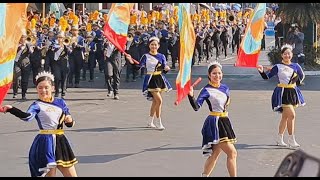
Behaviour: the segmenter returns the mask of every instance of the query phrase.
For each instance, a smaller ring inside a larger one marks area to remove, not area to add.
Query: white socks
[[[276,142],[278,146],[286,146],[288,145],[284,142],[283,137],[285,135],[281,134],[278,134],[277,137]]]
[[[161,118],[162,117],[158,118],[157,118],[149,116],[148,118],[148,122],[147,126],[150,128],[155,128],[159,130],[164,130],[165,128],[162,123]],[[155,122],[154,124],[154,120],[155,118]]]
[[[156,119],[156,123],[155,124],[157,129],[162,130],[166,129],[165,128],[162,123],[161,121],[161,117],[157,118]]]
[[[292,148],[296,148],[301,146],[296,142],[295,137],[294,135],[289,135],[288,138],[288,144],[285,143],[283,139],[283,134],[278,134],[277,137],[276,142],[278,146],[288,146]]]
[[[288,142],[289,146],[293,148],[296,148],[301,146],[296,142],[295,137],[294,135],[289,135]]]
[[[156,127],[153,122],[154,120],[154,116],[151,117],[150,115],[148,118],[148,127],[152,128],[156,128]]]

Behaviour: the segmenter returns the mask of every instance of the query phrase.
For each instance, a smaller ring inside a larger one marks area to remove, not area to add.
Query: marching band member
[[[129,31],[128,34],[127,42],[126,47],[126,52],[134,59],[139,60],[141,57],[139,50],[140,41],[140,37],[136,35],[135,37],[134,32],[135,31]],[[126,63],[126,68],[127,66],[126,73],[126,82],[129,82],[129,78],[132,73],[132,81],[135,82],[138,74],[138,69],[136,64],[127,63],[129,62],[127,60]]]
[[[72,52],[70,55],[69,59],[70,67],[70,71],[68,79],[69,83],[69,87],[73,87],[73,82],[75,83],[74,86],[75,88],[79,88],[80,78],[81,70],[83,66],[84,58],[84,39],[83,37],[79,35],[79,31],[77,22],[74,22],[72,27],[71,30],[72,35],[70,44],[72,48]]]
[[[103,73],[105,68],[104,53],[104,46],[103,48],[104,40],[103,31],[101,29],[98,23],[93,23],[92,26],[93,35],[94,41],[96,44],[97,45],[97,49],[95,53],[95,57],[98,63],[99,67],[100,74],[101,73]]]
[[[115,100],[119,100],[119,94],[120,80],[122,64],[121,53],[110,41],[106,40],[106,43],[104,44],[105,54],[105,71],[104,69],[106,86],[108,90],[107,98],[108,97],[110,97],[113,92],[113,97]]]
[[[180,40],[179,35],[176,31],[176,27],[174,24],[169,27],[169,35],[168,33],[169,41],[168,39],[169,44],[168,49],[171,55],[172,65],[171,69],[175,69],[176,67],[175,65],[178,60],[179,62],[179,54]]]
[[[66,37],[63,31],[61,31],[57,36],[57,43],[53,44],[52,45],[51,49],[48,53],[47,57],[49,58],[51,69],[55,77],[54,85],[55,89],[55,97],[59,97],[61,91],[61,98],[65,98],[66,92],[66,86],[69,70],[70,72],[69,57],[72,50],[70,46],[67,42],[65,42],[67,38]]]
[[[32,46],[31,42],[28,42],[26,40],[27,36],[26,32],[24,32],[21,37],[17,51],[17,54],[14,61],[13,85],[13,98],[16,98],[17,96],[19,84],[21,85],[22,93],[22,100],[26,100],[26,95],[28,87],[29,77],[31,69],[30,58],[30,56],[33,52]],[[36,40],[33,38],[31,38],[31,41],[32,41]]]
[[[90,76],[89,82],[94,82],[94,69],[96,66],[96,58],[95,56],[97,48],[97,44],[93,41],[94,33],[93,31],[88,31],[90,32],[87,32],[85,43],[85,63],[84,67],[87,69],[83,69],[83,76],[85,80],[86,78],[86,70],[89,69],[89,78]]]
[[[35,86],[36,84],[36,78],[37,74],[43,70],[44,70],[45,61],[43,59],[45,58],[46,54],[45,44],[44,41],[45,41],[44,36],[40,36],[37,40],[35,45],[32,48],[34,53],[30,54],[30,59],[31,67],[33,75],[33,82]]]

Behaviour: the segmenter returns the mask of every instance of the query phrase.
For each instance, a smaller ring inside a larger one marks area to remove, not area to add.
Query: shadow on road
[[[119,159],[127,157],[132,155],[139,154],[137,153],[133,153],[129,154],[119,154],[103,155],[91,155],[83,156],[79,155],[75,157],[78,159],[79,163],[105,163]]]
[[[199,150],[200,147],[175,147],[165,148],[163,147],[167,146],[171,144],[167,144],[158,147],[145,149],[139,152],[134,153],[122,154],[118,154],[100,155],[90,155],[84,156],[78,155],[76,156],[80,164],[81,163],[105,163],[123,158],[134,155],[140,154],[145,152],[154,151],[158,151],[177,150]]]
[[[159,147],[154,148],[150,148],[143,150],[146,151],[165,151],[170,150],[168,151],[175,150],[184,150],[182,151],[189,150],[201,150],[201,146],[185,147],[164,147],[169,145],[171,144],[165,144],[167,145],[163,145]]]
[[[242,150],[245,149],[287,149],[294,150],[294,149],[287,147],[283,147],[275,145],[265,144],[251,144],[253,145],[247,144],[235,144],[236,149]]]
[[[81,129],[77,129],[71,130],[69,131],[82,132],[99,132],[116,131],[134,131],[151,130],[156,130],[151,128],[145,127],[128,127],[124,128],[114,127],[105,127],[103,128],[95,128]]]

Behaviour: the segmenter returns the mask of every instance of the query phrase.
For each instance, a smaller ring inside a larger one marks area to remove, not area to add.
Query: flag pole
[[[42,15],[43,13],[43,18],[46,18],[45,9],[46,3],[42,3],[43,5],[42,12],[43,10]]]
[[[197,77],[199,78],[190,86],[195,87],[196,86],[201,82],[202,78],[201,77]],[[180,103],[177,101],[173,104],[177,105]]]

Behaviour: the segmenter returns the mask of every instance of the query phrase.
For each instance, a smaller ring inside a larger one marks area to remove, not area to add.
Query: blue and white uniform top
[[[167,64],[166,58],[163,54],[159,53],[155,54],[157,55],[152,55],[148,53],[146,54],[145,54],[141,57],[141,61],[140,63],[142,67],[146,67],[148,73],[149,72],[153,72],[158,71],[159,65],[163,66],[163,69]]]
[[[29,116],[25,118],[20,118],[25,121],[30,121],[34,118],[36,119],[38,123],[39,129],[46,129],[44,130],[51,129],[57,129],[59,124],[62,124],[62,122],[59,122],[63,114],[67,115],[71,115],[70,114],[69,110],[64,100],[63,99],[55,98],[52,103],[45,102],[40,100],[35,101],[33,104],[31,104],[27,112],[31,114]]]
[[[209,107],[210,112],[225,112],[226,110],[227,105],[229,104],[229,100],[230,92],[229,87],[224,84],[220,84],[220,86],[219,87],[215,87],[210,83],[203,88],[202,88],[199,95],[197,99],[197,103],[200,108],[203,104],[205,100],[206,101]]]
[[[305,76],[305,75],[301,67],[298,63],[292,63],[288,65],[284,64],[278,64],[274,65],[270,71],[266,73],[266,74],[269,79],[274,76],[277,75],[279,80],[279,83],[282,84],[291,84],[296,82],[292,82],[292,78],[294,78],[297,74],[301,82],[304,80]]]

